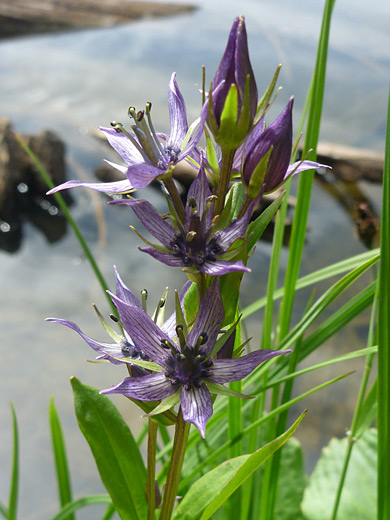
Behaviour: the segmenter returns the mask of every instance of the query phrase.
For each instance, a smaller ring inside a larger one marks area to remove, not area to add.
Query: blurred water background
[[[186,100],[190,122],[198,116],[200,96],[194,85],[201,82],[201,65],[205,65],[210,81],[221,57],[233,19],[238,13],[246,16],[251,58],[260,93],[267,85],[278,63],[283,63],[279,84],[284,86],[272,112],[275,116],[294,94],[297,124],[313,69],[323,7],[321,0],[248,0],[237,2],[222,0],[194,0],[200,9],[178,17],[145,20],[117,27],[23,37],[0,41],[0,114],[9,117],[18,133],[34,133],[50,127],[66,142],[68,178],[91,178],[104,157],[115,161],[117,157],[88,134],[90,130],[116,119],[125,123],[129,104],[142,109],[146,101],[152,101],[154,124],[162,132],[169,128],[166,100],[168,81],[173,70]],[[78,429],[74,415],[69,377],[73,375],[90,385],[105,389],[125,376],[119,367],[84,363],[94,355],[74,332],[43,320],[50,315],[76,321],[87,334],[103,340],[104,333],[90,303],[95,302],[104,314],[110,310],[74,235],[69,231],[61,241],[49,246],[43,235],[26,221],[21,249],[15,255],[0,251],[1,366],[0,423],[0,499],[6,501],[11,461],[11,417],[8,402],[13,401],[19,420],[21,443],[21,464],[20,517],[29,520],[48,518],[56,511],[57,501],[47,415],[49,396],[54,394],[64,425],[75,495],[102,492],[88,447]],[[336,4],[331,33],[321,140],[382,151],[384,144],[390,44],[390,3],[384,0],[367,3],[345,0]],[[113,263],[117,266],[124,280],[136,294],[147,286],[152,307],[166,286],[179,289],[185,277],[137,251],[138,239],[127,227],[136,223],[128,208],[106,207],[104,197],[80,189],[73,191],[75,202],[71,210],[92,249],[107,280],[114,286]],[[309,224],[309,233],[302,266],[303,274],[365,250],[354,236],[350,219],[336,201],[315,184]],[[307,470],[311,470],[321,447],[333,435],[342,435],[349,425],[354,404],[354,393],[362,374],[358,373],[298,408],[309,408],[309,414],[298,435],[305,446]],[[264,294],[271,246],[261,242],[249,263],[253,271],[244,281],[243,305]],[[367,323],[366,314],[321,349],[323,360],[342,350],[363,347]],[[114,401],[139,432],[141,423],[139,410],[117,395]],[[360,185],[376,209],[380,207],[380,188],[364,183]],[[293,319],[299,318],[311,292],[299,293]],[[252,335],[261,331],[261,316],[254,316],[249,325]],[[163,212],[164,201],[158,192],[151,189],[148,195]],[[90,519],[98,517],[93,509],[80,513],[79,518]],[[317,377],[326,378],[343,372],[339,366]],[[300,391],[311,386],[310,380],[300,382]],[[283,250],[283,264],[287,258],[287,249]]]

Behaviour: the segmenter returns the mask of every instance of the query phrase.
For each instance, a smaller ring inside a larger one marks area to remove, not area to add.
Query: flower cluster
[[[162,413],[179,405],[183,421],[194,424],[204,438],[207,422],[213,411],[212,393],[246,398],[223,384],[243,379],[267,359],[289,353],[265,348],[243,354],[244,347],[236,337],[237,313],[230,310],[244,272],[250,271],[246,264],[253,247],[253,228],[250,224],[254,209],[262,195],[280,187],[291,175],[322,166],[315,162],[303,161],[290,164],[293,147],[292,113],[293,103],[292,97],[282,112],[268,127],[265,119],[273,89],[271,85],[260,103],[249,55],[244,18],[239,16],[233,24],[225,51],[208,93],[203,91],[203,103],[198,120],[188,126],[185,103],[173,73],[169,84],[168,101],[170,120],[170,135],[156,133],[152,122],[150,102],[142,112],[131,107],[128,112],[133,121],[130,132],[122,124],[114,122],[110,128],[101,128],[112,146],[124,161],[124,165],[111,164],[125,175],[122,181],[107,183],[92,183],[73,180],[59,186],[48,193],[78,186],[125,197],[110,203],[128,205],[146,229],[159,243],[153,243],[136,232],[147,245],[140,250],[168,266],[179,267],[187,273],[189,280],[177,298],[176,312],[166,320],[162,320],[165,296],[153,317],[149,317],[145,307],[116,274],[116,294],[109,293],[119,317],[114,319],[121,326],[121,335],[114,331],[97,311],[114,343],[99,342],[84,334],[74,322],[52,318],[48,319],[66,326],[77,332],[98,355],[98,359],[128,366],[130,375],[114,387],[101,391],[105,394],[119,393],[141,402],[157,402],[153,413]],[[149,185],[153,181],[161,182],[166,193],[169,214],[162,216],[148,200],[132,198],[132,193]],[[198,169],[184,203],[172,176],[175,166],[185,159]],[[186,316],[185,299],[197,310],[193,316]],[[207,150],[201,150],[198,145],[203,133],[207,141]]]

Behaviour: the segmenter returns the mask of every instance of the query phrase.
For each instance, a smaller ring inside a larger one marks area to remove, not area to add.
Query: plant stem
[[[214,215],[220,215],[223,209],[226,195],[228,190],[231,176],[232,165],[235,153],[235,150],[222,151],[222,162],[221,166],[220,177],[217,187],[216,195],[217,199],[214,205]]]
[[[155,518],[156,497],[155,478],[156,447],[157,432],[158,428],[158,423],[149,417],[148,443],[147,462],[147,490],[148,512],[148,520],[154,520]]]
[[[184,421],[181,409],[180,407],[178,414],[170,465],[168,473],[162,506],[160,520],[170,520],[176,497],[180,479],[181,471],[184,459],[190,426],[190,424]]]
[[[181,199],[176,185],[171,175],[162,181],[169,194],[178,217],[184,225],[185,217],[185,213],[183,203]]]

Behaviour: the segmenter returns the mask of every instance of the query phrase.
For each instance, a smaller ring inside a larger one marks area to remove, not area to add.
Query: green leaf
[[[55,464],[57,479],[57,483],[61,507],[72,501],[71,485],[66,452],[62,429],[58,413],[54,401],[54,397],[52,397],[49,406],[49,418]],[[67,520],[73,520],[75,517],[71,513],[67,518]]]
[[[16,520],[17,512],[18,493],[19,487],[19,448],[18,427],[15,409],[11,403],[11,409],[13,424],[13,460],[11,477],[9,497],[8,514],[7,520]]]
[[[372,424],[375,419],[377,415],[377,377],[367,393],[362,405],[356,427],[355,437],[359,439]]]
[[[256,396],[252,396],[241,393],[234,390],[221,384],[214,383],[208,382],[206,380],[206,385],[211,393],[213,394],[222,395],[229,397],[233,397],[245,399],[252,399]]]
[[[8,516],[8,512],[6,507],[0,502],[0,514],[7,520]]]
[[[284,192],[276,198],[254,221],[249,224],[246,234],[248,238],[248,250],[250,252],[260,238],[268,225],[279,208],[283,200],[285,193]]]
[[[267,170],[269,159],[271,154],[273,150],[273,146],[272,144],[268,150],[257,165],[253,171],[249,182],[249,186],[247,187],[248,195],[251,200],[254,200],[261,192]]]
[[[294,432],[305,415],[305,411],[286,432],[267,445],[261,448],[251,455],[245,455],[227,460],[203,476],[191,487],[174,513],[173,520],[206,520],[212,517],[215,512],[244,481],[277,450],[281,447]]]
[[[349,464],[349,468],[344,485],[338,512],[337,520],[372,520],[376,518],[376,497],[377,431],[373,429],[367,431],[361,439],[355,443]],[[347,447],[348,437],[341,440],[333,438],[324,450],[310,479],[310,483],[305,491],[302,509],[305,520],[329,520],[331,512],[331,506],[334,501]]]
[[[269,104],[276,85],[281,67],[279,64],[270,83],[258,104],[256,112],[255,121],[256,123],[262,119],[268,109]]]
[[[155,407],[152,411],[147,414],[148,417],[154,416],[162,413],[168,410],[177,404],[180,400],[180,388],[179,390],[170,396],[162,400],[160,404]]]
[[[58,514],[54,516],[51,520],[67,520],[72,513],[78,510],[92,505],[101,504],[111,504],[111,498],[107,495],[100,494],[102,495],[89,495],[76,500],[72,502],[67,504]]]
[[[306,477],[304,472],[303,455],[299,441],[295,438],[290,438],[283,447],[281,451],[281,462],[278,483],[277,495],[275,511],[275,518],[278,520],[302,520],[301,511],[301,504],[306,483]]]
[[[99,394],[98,390],[82,384],[79,380],[73,377],[71,381],[74,394],[76,413],[80,428],[89,444],[94,457],[102,480],[121,519],[126,520],[144,520],[147,515],[147,504],[145,495],[146,471],[139,449],[128,427],[116,408],[106,396]]]

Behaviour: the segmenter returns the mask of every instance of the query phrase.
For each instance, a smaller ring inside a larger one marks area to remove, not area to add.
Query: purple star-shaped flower
[[[102,391],[103,394],[122,394],[137,400],[148,401],[163,400],[176,394],[181,406],[184,420],[195,425],[204,438],[206,425],[213,412],[211,393],[224,393],[224,383],[242,379],[252,372],[259,364],[273,357],[289,353],[290,351],[259,350],[236,359],[215,359],[211,357],[224,319],[224,310],[219,291],[218,283],[214,283],[207,291],[200,304],[198,313],[193,327],[188,333],[183,325],[176,326],[175,336],[165,332],[140,308],[129,304],[112,295],[113,300],[118,310],[121,322],[133,341],[137,349],[142,351],[161,368],[159,372],[135,378],[129,376],[116,386]]]
[[[173,73],[169,84],[168,97],[171,130],[169,136],[155,133],[150,116],[151,103],[147,104],[146,112],[142,111],[136,113],[134,109],[129,110],[136,123],[132,126],[134,133],[129,133],[119,124],[115,123],[113,128],[100,128],[105,134],[110,144],[125,162],[126,166],[119,165],[106,161],[128,177],[123,180],[105,183],[93,183],[76,180],[66,182],[49,191],[48,194],[52,194],[61,190],[81,186],[113,195],[126,193],[146,187],[155,179],[164,175],[179,162],[192,154],[202,134],[206,113],[204,109],[197,127],[187,139],[188,126],[185,103],[175,78],[177,73]]]
[[[185,209],[185,222],[178,222],[178,229],[162,218],[156,210],[149,202],[144,200],[126,199],[110,202],[114,204],[125,204],[129,205],[141,222],[150,233],[161,242],[162,246],[158,245],[151,245],[140,249],[169,266],[180,267],[216,276],[236,271],[250,271],[241,260],[233,262],[229,259],[238,252],[230,250],[235,241],[244,236],[251,213],[249,209],[241,219],[234,219],[225,229],[217,230],[218,222],[213,221],[213,201],[204,170],[202,166],[188,193]]]
[[[114,341],[114,343],[99,342],[83,333],[81,329],[74,322],[67,320],[55,318],[47,318],[46,321],[59,323],[66,326],[79,334],[85,341],[98,355],[96,359],[101,360],[107,360],[114,364],[120,364],[122,359],[131,363],[132,360],[147,360],[148,356],[143,351],[134,344],[126,329],[123,329],[123,336],[115,332],[104,320],[98,311],[97,312],[106,330]],[[110,293],[115,305],[116,300],[123,302],[125,304],[141,309],[141,304],[139,300],[123,282],[115,266],[114,268],[116,275],[116,296]],[[168,335],[174,334],[175,330],[175,316],[173,313],[161,326],[161,330]],[[179,299],[182,303],[185,294],[191,284],[188,282],[184,287]],[[143,373],[135,368],[133,375]],[[158,308],[161,311],[161,302]]]

